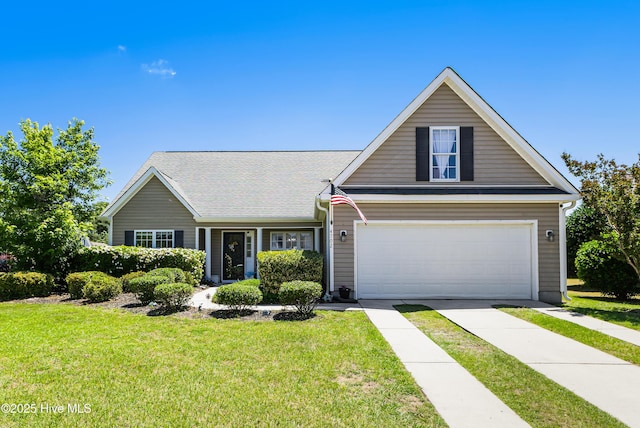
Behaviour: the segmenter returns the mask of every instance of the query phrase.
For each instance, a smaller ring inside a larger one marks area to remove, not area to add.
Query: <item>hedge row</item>
[[[157,268],[178,268],[190,274],[192,278],[189,282],[195,279],[198,283],[202,279],[204,272],[205,253],[199,250],[179,248],[153,249],[139,247],[121,246],[96,246],[82,249],[72,262],[76,271],[101,271],[113,276],[119,277],[132,272],[141,271],[150,271]]]
[[[323,268],[323,255],[317,252],[306,250],[288,250],[286,251],[264,251],[257,254],[259,265],[259,274],[262,292],[266,294],[270,293],[277,294],[281,284],[291,281],[299,281],[322,282]]]
[[[129,280],[129,289],[136,294],[141,303],[146,304],[155,301],[168,310],[172,310],[185,306],[193,291],[193,286],[195,282],[189,273],[177,268],[157,268],[141,276],[138,276]]]
[[[34,272],[15,272],[13,273],[0,273],[0,301],[19,299],[30,297],[44,297],[50,295],[54,285],[52,276],[46,274]]]

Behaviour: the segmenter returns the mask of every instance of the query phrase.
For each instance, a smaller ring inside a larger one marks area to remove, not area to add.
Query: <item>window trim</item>
[[[137,247],[138,240],[137,235],[139,232],[152,233],[152,247],[140,247],[143,248],[159,249],[164,248],[175,248],[175,230],[171,229],[141,229],[139,230],[134,230],[134,237],[133,246]],[[157,247],[157,238],[158,240],[157,233],[165,233],[170,231],[171,235],[171,239],[172,247]]]
[[[275,230],[270,232],[269,239],[269,247],[271,251],[284,251],[292,249],[313,250],[314,248],[314,230]],[[301,242],[300,236],[302,233],[306,233],[310,235],[310,248],[300,248],[298,245],[294,248],[286,248],[286,233],[291,234],[296,234],[296,242],[299,243]],[[273,243],[273,234],[283,234],[283,248],[274,248]]]
[[[460,126],[429,126],[429,180],[433,182],[460,182]],[[456,161],[456,167],[455,171],[456,175],[455,179],[447,178],[436,178],[434,175],[435,168],[437,167],[433,161],[434,151],[433,147],[434,143],[434,130],[455,130],[456,134],[456,152],[449,155],[455,155]]]

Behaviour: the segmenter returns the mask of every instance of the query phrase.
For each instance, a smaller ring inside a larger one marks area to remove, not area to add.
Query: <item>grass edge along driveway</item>
[[[303,322],[266,322],[206,319],[191,320],[174,317],[147,317],[122,311],[64,305],[0,303],[0,403],[23,404],[21,413],[0,413],[0,427],[91,426],[181,427],[210,426],[446,426],[384,339],[362,312],[319,311],[317,317]],[[85,410],[88,404],[91,411],[80,414],[69,410],[69,403]],[[60,412],[42,411],[42,405],[64,407]],[[36,412],[25,413],[24,407],[35,403]]]
[[[398,305],[397,309],[432,340],[442,348],[508,406],[533,427],[625,427],[618,420],[537,372],[523,363],[463,329],[428,307],[420,305]]]

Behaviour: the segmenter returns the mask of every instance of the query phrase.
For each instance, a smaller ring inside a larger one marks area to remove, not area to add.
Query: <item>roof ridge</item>
[[[327,153],[348,152],[361,152],[361,149],[340,149],[336,150],[322,149],[317,150],[176,150],[156,151],[152,153],[316,153],[323,152]]]

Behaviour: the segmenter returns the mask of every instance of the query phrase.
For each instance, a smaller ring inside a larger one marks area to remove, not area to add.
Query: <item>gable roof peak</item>
[[[483,120],[537,172],[550,184],[570,194],[579,194],[578,190],[513,128],[478,94],[460,76],[452,67],[447,66],[438,75],[353,161],[334,180],[335,185],[340,186],[409,118],[431,97],[435,91],[445,84]]]

